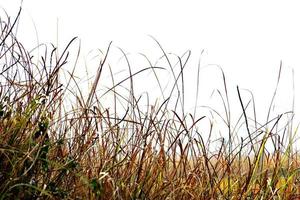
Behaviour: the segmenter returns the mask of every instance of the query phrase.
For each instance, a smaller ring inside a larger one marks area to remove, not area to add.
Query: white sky
[[[237,98],[236,85],[249,89],[254,93],[259,114],[264,118],[275,87],[280,61],[283,61],[282,83],[278,95],[277,107],[281,112],[291,109],[292,89],[291,69],[295,69],[296,112],[300,113],[298,101],[300,97],[299,88],[300,68],[300,15],[298,1],[255,1],[230,0],[224,1],[215,1],[187,0],[183,1],[169,0],[153,0],[149,1],[141,0],[50,0],[24,0],[19,34],[19,38],[32,38],[23,42],[32,48],[36,45],[33,22],[36,26],[40,42],[57,42],[57,19],[58,21],[58,44],[63,46],[74,36],[81,38],[83,52],[87,54],[88,50],[99,48],[105,51],[110,40],[115,46],[119,46],[127,52],[135,53],[142,52],[151,57],[151,53],[158,55],[159,50],[154,41],[147,36],[149,34],[155,37],[163,46],[166,51],[182,55],[186,49],[192,50],[191,62],[186,72],[187,76],[196,75],[197,64],[201,50],[205,51],[201,59],[204,64],[219,64],[226,74],[232,98]],[[217,87],[221,89],[221,77],[215,70],[203,70],[201,88],[205,91],[207,87]],[[16,16],[20,0],[0,0],[0,4],[12,16]],[[210,91],[202,93],[208,97]],[[240,109],[239,104],[232,106]]]

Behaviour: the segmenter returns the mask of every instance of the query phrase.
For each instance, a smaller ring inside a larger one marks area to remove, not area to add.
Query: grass
[[[111,44],[102,56],[97,72],[88,90],[84,90],[75,75],[75,67],[70,72],[62,69],[68,63],[72,46],[78,39],[72,39],[60,55],[54,46],[46,46],[37,63],[33,62],[34,56],[17,39],[14,34],[20,13],[13,22],[10,17],[1,18],[0,49],[1,72],[0,107],[0,199],[300,199],[299,154],[293,147],[297,137],[297,128],[293,124],[294,113],[290,111],[271,118],[272,101],[268,114],[268,121],[262,124],[256,120],[254,97],[245,102],[240,89],[236,87],[239,100],[240,118],[233,124],[225,76],[222,70],[224,91],[217,90],[223,103],[224,114],[212,108],[207,108],[209,114],[198,117],[194,114],[186,113],[184,109],[184,95],[185,91],[184,78],[184,71],[190,52],[181,57],[175,56],[176,61],[173,65],[171,58],[154,38],[162,54],[161,60],[165,60],[168,67],[158,67],[149,60],[149,67],[134,72],[125,53],[121,50],[127,63],[129,76],[118,82],[111,75],[113,85],[101,94],[98,89],[104,69],[112,69],[107,60]],[[134,85],[134,78],[147,71],[154,74],[163,96],[163,102],[148,103],[145,109],[140,96],[135,96]],[[166,93],[161,85],[158,72],[162,69],[170,71],[174,82],[170,92]],[[214,142],[212,136],[219,125],[214,121],[217,117],[226,125],[222,131],[224,135]],[[112,107],[104,107],[102,99],[109,94]],[[208,123],[209,128],[201,129],[200,123]],[[79,51],[74,51],[76,64],[79,56]],[[282,67],[281,65],[277,82],[278,87]],[[198,97],[199,71],[198,69],[197,88]],[[118,112],[123,105],[124,111]],[[277,88],[273,94],[275,99]]]

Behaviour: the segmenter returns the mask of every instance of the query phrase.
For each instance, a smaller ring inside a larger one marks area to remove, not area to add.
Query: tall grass
[[[175,56],[177,61],[173,65],[170,57],[155,39],[162,54],[161,59],[166,60],[167,67],[158,67],[149,60],[149,67],[136,71],[132,69],[126,54],[122,51],[128,67],[128,76],[117,83],[112,75],[113,85],[101,94],[97,91],[104,68],[112,69],[106,60],[112,45],[108,46],[99,63],[98,69],[86,95],[74,73],[76,68],[63,72],[63,68],[68,62],[69,56],[73,53],[71,49],[77,38],[72,39],[60,55],[54,46],[46,46],[40,55],[38,63],[34,63],[32,54],[26,50],[13,34],[20,14],[12,21],[10,17],[1,18],[0,49],[1,79],[0,100],[0,199],[300,199],[298,152],[293,147],[298,127],[293,127],[293,111],[285,112],[271,119],[271,102],[267,123],[259,123],[256,119],[254,96],[246,101],[239,87],[236,87],[240,105],[230,105],[240,107],[241,112],[237,122],[233,123],[225,76],[221,69],[224,89],[217,91],[223,103],[224,115],[215,109],[206,107],[210,114],[198,117],[194,114],[186,113],[184,109],[184,94],[186,89],[184,82],[184,69],[190,55],[189,51],[183,57]],[[154,73],[164,99],[153,104],[148,103],[145,110],[140,96],[136,96],[134,88],[134,78],[145,71]],[[164,92],[157,74],[160,69],[169,70],[174,80],[173,88],[168,93]],[[211,138],[217,126],[215,118],[221,119],[226,127],[222,132],[228,134],[213,143]],[[106,94],[111,94],[111,107],[104,107],[102,99]],[[125,113],[117,113],[121,100],[124,102]],[[123,83],[128,83],[129,87],[125,88],[126,96],[117,89],[124,87]],[[209,124],[209,128],[203,129],[197,124],[205,122]],[[74,51],[76,64],[79,56],[79,51]],[[172,97],[175,103],[171,104]]]

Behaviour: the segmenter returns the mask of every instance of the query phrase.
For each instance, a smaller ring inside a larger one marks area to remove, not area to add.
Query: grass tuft
[[[21,9],[15,20],[1,18],[0,31],[0,181],[0,199],[225,199],[300,199],[299,170],[299,154],[293,148],[298,128],[293,127],[293,111],[282,113],[272,119],[271,112],[277,89],[275,90],[267,116],[267,122],[261,124],[257,121],[253,94],[246,102],[241,89],[237,88],[237,96],[241,107],[238,120],[233,122],[228,90],[224,73],[221,69],[224,90],[217,90],[225,113],[209,107],[202,107],[207,111],[198,117],[196,110],[191,114],[185,111],[185,93],[194,88],[186,88],[184,76],[185,68],[191,52],[187,52],[182,56],[168,54],[154,37],[162,54],[159,60],[165,60],[166,68],[154,63],[144,55],[149,66],[135,72],[126,53],[120,49],[122,56],[125,60],[129,75],[120,80],[115,79],[111,66],[108,61],[109,52],[112,47],[111,42],[105,53],[101,53],[100,60],[94,79],[90,81],[89,89],[85,90],[81,81],[75,74],[75,67],[70,71],[66,70],[77,38],[72,38],[60,55],[54,46],[41,45],[38,49],[42,52],[37,63],[33,62],[34,54],[28,51],[13,34],[20,16]],[[148,96],[145,107],[144,96],[137,96],[135,90],[135,78],[144,73],[152,73],[160,89],[162,99],[151,103]],[[159,77],[159,70],[170,70],[173,80],[170,91],[166,91]],[[99,89],[105,69],[111,74],[112,86]],[[212,137],[218,130],[221,122],[224,126],[221,137],[216,140]],[[200,63],[197,75],[196,107],[198,99]],[[108,95],[111,106],[105,106],[104,100]],[[75,54],[75,64],[78,60],[80,49]],[[282,66],[280,66],[276,89],[278,86]]]

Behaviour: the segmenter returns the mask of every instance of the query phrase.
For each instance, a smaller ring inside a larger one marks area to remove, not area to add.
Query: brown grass
[[[222,138],[213,144],[210,137],[204,141],[202,134],[211,135],[217,124],[207,116],[197,117],[184,111],[184,86],[183,72],[187,61],[178,56],[176,65],[179,66],[179,74],[175,71],[169,56],[157,41],[162,53],[162,59],[166,59],[168,64],[165,68],[152,65],[134,73],[128,61],[129,76],[106,90],[103,94],[99,94],[97,89],[104,68],[109,66],[106,59],[112,45],[109,46],[102,58],[88,94],[84,96],[73,70],[69,71],[67,81],[62,76],[62,69],[67,63],[71,48],[78,39],[73,38],[60,55],[54,46],[47,46],[40,59],[38,64],[34,64],[32,55],[23,46],[12,33],[19,19],[12,21],[8,16],[5,21],[1,17],[0,52],[1,71],[0,100],[0,199],[300,199],[299,170],[299,156],[293,147],[297,130],[293,126],[293,120],[288,120],[282,128],[278,126],[285,116],[293,115],[292,111],[283,113],[261,125],[256,120],[256,116],[250,117],[249,105],[254,103],[254,98],[245,103],[237,86],[237,92],[241,108],[240,118],[236,125],[232,123],[225,76],[222,70],[224,89],[223,93],[218,90],[226,111],[224,116],[213,109],[209,109],[212,115],[222,118],[228,130],[224,130],[228,135],[227,139]],[[141,107],[140,96],[135,96],[133,80],[135,76],[146,71],[151,71],[155,74],[157,69],[170,69],[174,80],[174,87],[161,103],[149,104],[146,110]],[[101,95],[112,94],[113,107],[103,107]],[[124,114],[116,113],[119,99],[127,101]],[[120,94],[118,89],[125,83],[129,83],[128,97]],[[198,124],[204,120],[208,120],[211,128],[203,131]],[[246,126],[247,136],[243,138],[239,137],[239,126]],[[178,94],[174,108],[169,103],[174,94]],[[268,150],[267,144],[271,145],[272,151]]]

